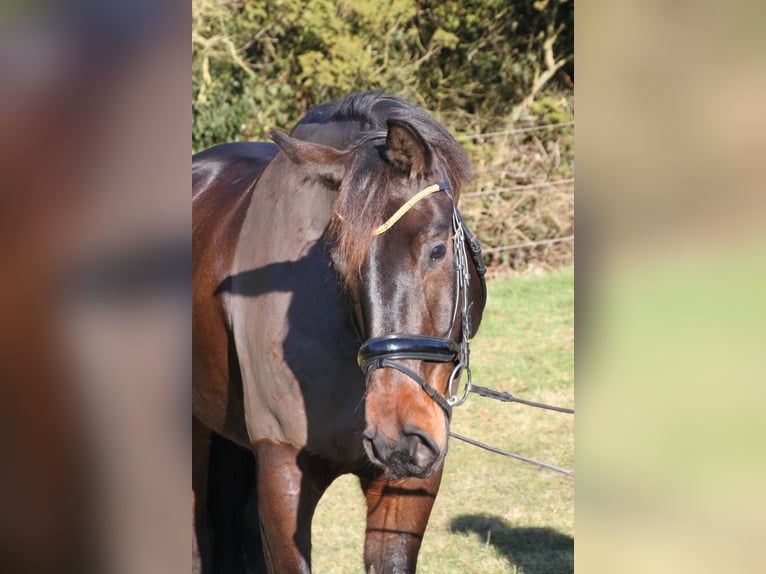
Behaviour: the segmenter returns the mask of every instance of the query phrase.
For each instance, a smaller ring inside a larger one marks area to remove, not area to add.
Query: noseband
[[[414,205],[424,197],[442,190],[452,199],[453,244],[456,273],[456,292],[451,325],[447,333],[453,332],[459,309],[461,318],[461,329],[458,341],[447,338],[434,337],[418,334],[391,334],[366,340],[359,349],[357,359],[368,384],[373,372],[380,368],[390,368],[400,371],[416,382],[445,412],[447,419],[451,420],[452,408],[465,402],[471,387],[470,355],[471,327],[470,313],[473,303],[469,301],[470,274],[466,244],[469,248],[471,259],[481,283],[483,304],[486,299],[485,266],[483,262],[479,241],[467,226],[458,209],[448,181],[440,169],[441,182],[423,189],[401,207],[384,223],[373,231],[373,235],[381,235],[389,229]],[[453,370],[448,381],[446,398],[430,385],[415,371],[398,362],[401,360],[415,360],[439,363],[453,363]],[[458,396],[459,379],[462,371],[466,371],[466,380],[462,396]]]

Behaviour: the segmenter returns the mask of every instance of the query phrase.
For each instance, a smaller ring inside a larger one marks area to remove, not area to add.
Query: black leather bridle
[[[459,210],[447,179],[439,170],[442,180],[434,191],[443,191],[452,199],[453,244],[456,273],[456,293],[451,326],[447,334],[452,335],[459,309],[461,320],[461,328],[457,340],[416,334],[393,334],[367,339],[359,349],[357,359],[368,385],[373,372],[381,368],[390,368],[400,371],[416,382],[444,411],[449,422],[452,414],[452,407],[461,405],[465,402],[471,387],[470,354],[470,343],[473,332],[471,322],[471,307],[475,302],[469,301],[469,292],[471,277],[468,260],[469,255],[481,284],[482,294],[482,308],[486,301],[485,267],[479,241],[466,224]],[[453,369],[447,387],[447,398],[431,386],[415,371],[398,362],[401,360],[415,360],[439,363],[453,363]],[[463,395],[458,397],[459,383],[462,371],[467,372]]]

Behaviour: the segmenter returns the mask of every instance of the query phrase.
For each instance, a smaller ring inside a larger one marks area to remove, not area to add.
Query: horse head
[[[477,242],[465,225],[457,208],[460,182],[468,176],[468,162],[459,145],[443,128],[423,123],[422,119],[389,118],[385,131],[363,133],[345,151],[293,138],[277,131],[270,136],[303,174],[339,191],[326,236],[327,248],[353,309],[354,324],[360,338],[359,364],[366,376],[364,448],[371,462],[385,470],[388,478],[429,477],[441,468],[447,449],[451,413],[461,372],[468,367],[468,344],[478,328],[485,302],[483,267]]]

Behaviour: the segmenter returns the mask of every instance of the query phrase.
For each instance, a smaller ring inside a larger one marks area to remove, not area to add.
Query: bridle
[[[456,271],[456,285],[452,319],[448,334],[452,335],[459,310],[461,321],[461,329],[457,341],[447,337],[435,337],[418,334],[393,334],[370,338],[363,342],[358,352],[357,361],[365,376],[367,386],[373,373],[379,368],[389,368],[397,370],[416,382],[444,411],[448,421],[452,418],[452,407],[462,405],[467,398],[471,388],[470,345],[472,334],[470,313],[473,302],[469,301],[469,292],[471,277],[468,261],[469,254],[481,284],[482,292],[482,307],[486,301],[486,284],[485,279],[486,267],[483,262],[479,241],[466,224],[459,210],[448,181],[440,168],[441,181],[420,191],[401,207],[385,222],[373,231],[373,235],[381,235],[389,229],[413,206],[425,196],[444,191],[452,201],[453,246]],[[443,396],[423,379],[418,373],[397,361],[414,360],[438,363],[453,363],[453,368],[447,387],[447,397]],[[463,370],[467,374],[463,394],[459,395],[459,383]]]

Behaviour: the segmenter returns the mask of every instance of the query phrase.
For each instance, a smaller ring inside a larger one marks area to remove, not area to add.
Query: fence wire
[[[574,121],[569,122],[564,122],[519,128],[500,131],[461,135],[454,138],[458,141],[465,141],[498,137],[528,133],[552,129],[560,129],[565,127],[574,126]]]
[[[554,180],[507,187],[476,191],[464,193],[462,197],[477,197],[497,195],[508,193],[533,193],[556,187],[574,185],[574,177]],[[522,134],[554,129],[561,129],[574,126],[574,121],[570,121],[511,129],[499,131],[461,135],[455,138],[459,141],[483,140],[498,137]],[[484,248],[482,253],[489,254],[569,242],[574,242],[574,235],[559,237],[508,245]],[[562,193],[569,193],[568,190]]]
[[[535,247],[545,245],[574,241],[574,235],[571,236],[547,239],[525,243],[510,245],[486,248],[481,249],[484,254],[492,253],[496,253],[504,251]]]
[[[463,194],[463,197],[473,197],[484,196],[515,192],[529,192],[547,188],[571,184],[574,182],[574,178],[567,178],[562,179],[522,185],[504,188],[500,188],[470,192]]]

